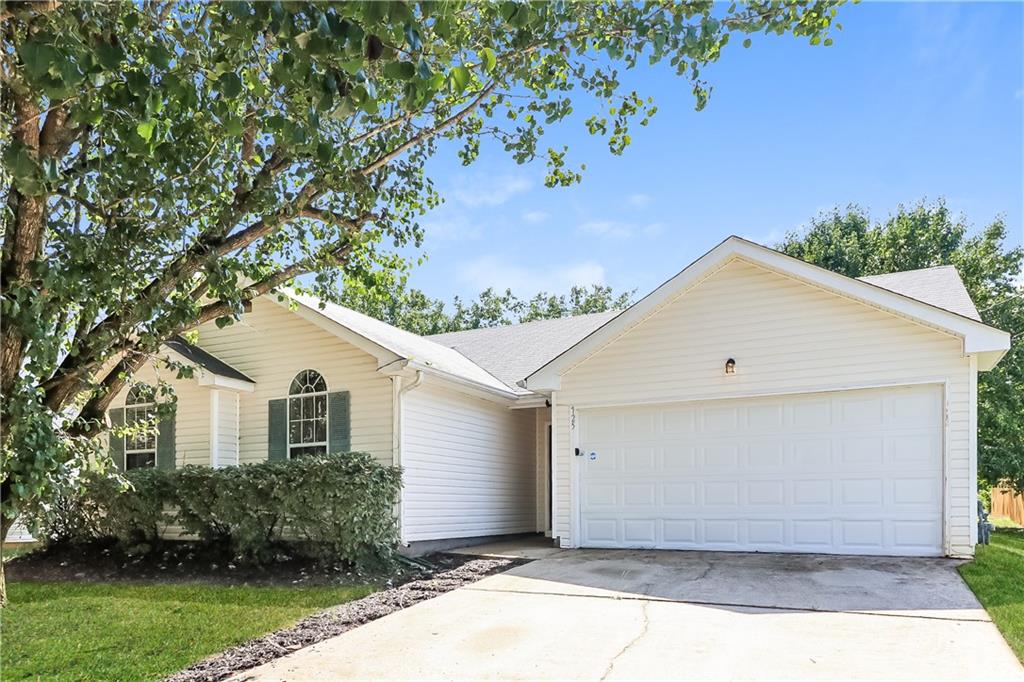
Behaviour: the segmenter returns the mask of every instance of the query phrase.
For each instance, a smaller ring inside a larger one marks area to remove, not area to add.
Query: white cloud
[[[483,175],[461,176],[456,182],[456,186],[451,191],[451,196],[462,205],[470,207],[495,206],[503,204],[515,196],[529,191],[532,185],[531,181],[524,175],[505,174],[496,176]]]
[[[613,221],[591,221],[580,224],[577,228],[579,232],[615,239],[625,239],[631,237],[634,230],[633,226],[626,224]]]
[[[744,234],[739,236],[745,239],[764,246],[773,247],[777,244],[783,241],[786,235],[786,231],[777,228],[769,231],[769,232],[756,235],[752,234]]]
[[[539,210],[524,212],[522,216],[523,221],[532,224],[539,224],[548,220],[551,216],[547,212]]]
[[[645,236],[651,236],[649,237],[659,236],[665,233],[666,227],[664,223],[656,222],[657,223],[652,223],[645,226],[642,231]]]
[[[556,268],[527,266],[511,263],[493,255],[485,255],[461,265],[458,269],[458,277],[473,291],[481,291],[490,287],[502,291],[509,289],[521,296],[529,296],[539,291],[562,292],[574,285],[604,284],[605,278],[605,268],[595,261],[585,261]]]
[[[627,202],[631,207],[639,209],[645,208],[653,202],[653,197],[643,193],[634,193],[627,198]]]
[[[423,222],[422,227],[424,231],[425,239],[428,243],[434,240],[452,241],[463,240],[479,240],[483,235],[483,227],[479,222],[470,220],[464,215],[450,215],[445,217],[440,216]]]

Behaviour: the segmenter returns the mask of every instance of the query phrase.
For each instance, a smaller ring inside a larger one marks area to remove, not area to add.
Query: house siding
[[[404,486],[402,495],[403,539],[407,542],[529,532],[536,530],[536,417],[533,410],[515,410],[501,404],[456,391],[428,380],[402,397],[402,461]]]
[[[351,450],[370,452],[380,463],[391,464],[393,457],[392,426],[392,386],[389,378],[378,373],[376,359],[362,350],[328,333],[271,300],[258,299],[242,320],[220,330],[211,323],[200,328],[198,342],[201,347],[250,377],[257,384],[253,393],[240,393],[239,440],[239,458],[241,463],[265,461],[268,453],[268,426],[267,405],[269,400],[287,396],[290,383],[298,372],[305,369],[314,369],[323,375],[330,391],[349,391],[351,403]]]
[[[975,374],[969,358],[964,355],[960,339],[837,295],[741,259],[732,259],[564,374],[557,396],[556,508],[555,531],[564,546],[574,546],[574,433],[570,430],[571,410],[589,406],[650,403],[821,391],[849,388],[931,382],[944,383],[947,412],[946,443],[946,548],[950,554],[970,555],[974,545],[973,510],[976,493],[972,461],[971,383]],[[724,375],[724,362],[730,357],[737,361],[737,374]]]

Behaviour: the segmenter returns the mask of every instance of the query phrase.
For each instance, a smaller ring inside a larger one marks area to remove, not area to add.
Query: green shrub
[[[213,543],[229,543],[231,529],[220,510],[221,496],[219,481],[223,477],[218,470],[203,466],[188,465],[174,472],[174,503],[178,509],[178,520],[185,534],[198,537],[205,541]]]
[[[126,489],[114,478],[95,476],[87,483],[87,495],[95,499],[95,506],[104,511],[99,526],[101,536],[113,537],[127,553],[144,553],[159,545],[165,530],[176,521],[174,511],[169,506],[174,500],[174,488],[173,473],[163,469],[145,468],[128,471],[123,475],[128,484]]]
[[[399,469],[380,465],[368,453],[353,453],[339,458],[331,456],[302,458],[287,470],[289,495],[282,500],[288,535],[299,539],[307,555],[327,561],[342,557],[362,567],[380,559],[389,558],[397,543],[399,531],[393,509],[398,502],[401,483]]]
[[[390,557],[398,541],[398,528],[394,512],[401,484],[400,469],[379,464],[367,453],[353,452],[213,469],[192,465],[177,470],[139,469],[124,474],[124,480],[92,474],[86,477],[85,484],[37,517],[46,519],[40,524],[60,531],[46,534],[51,540],[79,541],[112,536],[126,553],[145,552],[158,545],[169,524],[178,523],[186,533],[207,542],[226,545],[241,562],[267,563],[284,551],[298,553],[327,562],[346,562],[363,567]]]
[[[46,500],[37,498],[34,502],[21,510],[21,518],[36,539],[46,544],[82,543],[102,536],[103,511],[98,502],[98,497],[83,493],[79,486],[86,484],[92,477],[73,474],[62,478],[52,486],[53,494]]]

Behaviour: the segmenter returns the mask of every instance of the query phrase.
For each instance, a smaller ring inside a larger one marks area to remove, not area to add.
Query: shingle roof
[[[445,345],[409,332],[348,308],[312,297],[282,290],[283,294],[357,334],[403,358],[420,363],[452,376],[505,392],[513,392],[513,388],[489,373],[486,368],[475,363],[457,351]]]
[[[205,350],[188,342],[180,336],[176,336],[163,343],[166,347],[176,352],[190,362],[218,376],[254,383],[252,379]]]
[[[858,278],[860,280],[891,291],[975,320],[982,320],[966,289],[955,267],[950,265]]]
[[[518,393],[529,393],[516,384],[622,311],[615,310],[605,312],[498,327],[483,328],[428,336],[431,341],[450,347],[484,368]]]

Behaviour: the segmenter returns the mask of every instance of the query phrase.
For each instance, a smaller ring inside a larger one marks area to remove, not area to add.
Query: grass
[[[188,584],[164,585],[142,584],[49,583],[18,581],[8,584],[9,605],[2,611],[2,650],[0,654],[0,676],[3,680],[32,679],[73,680],[157,680],[205,657],[262,634],[288,626],[313,611],[368,595],[374,588],[367,586],[325,587],[229,587]]]
[[[990,516],[988,520],[997,528],[1006,529],[1014,529],[1021,528],[1021,526],[1008,517],[996,517]]]
[[[959,567],[961,575],[984,606],[994,622],[1020,660],[1024,663],[1024,530],[995,530],[992,536],[990,545],[978,545],[974,561]]]

